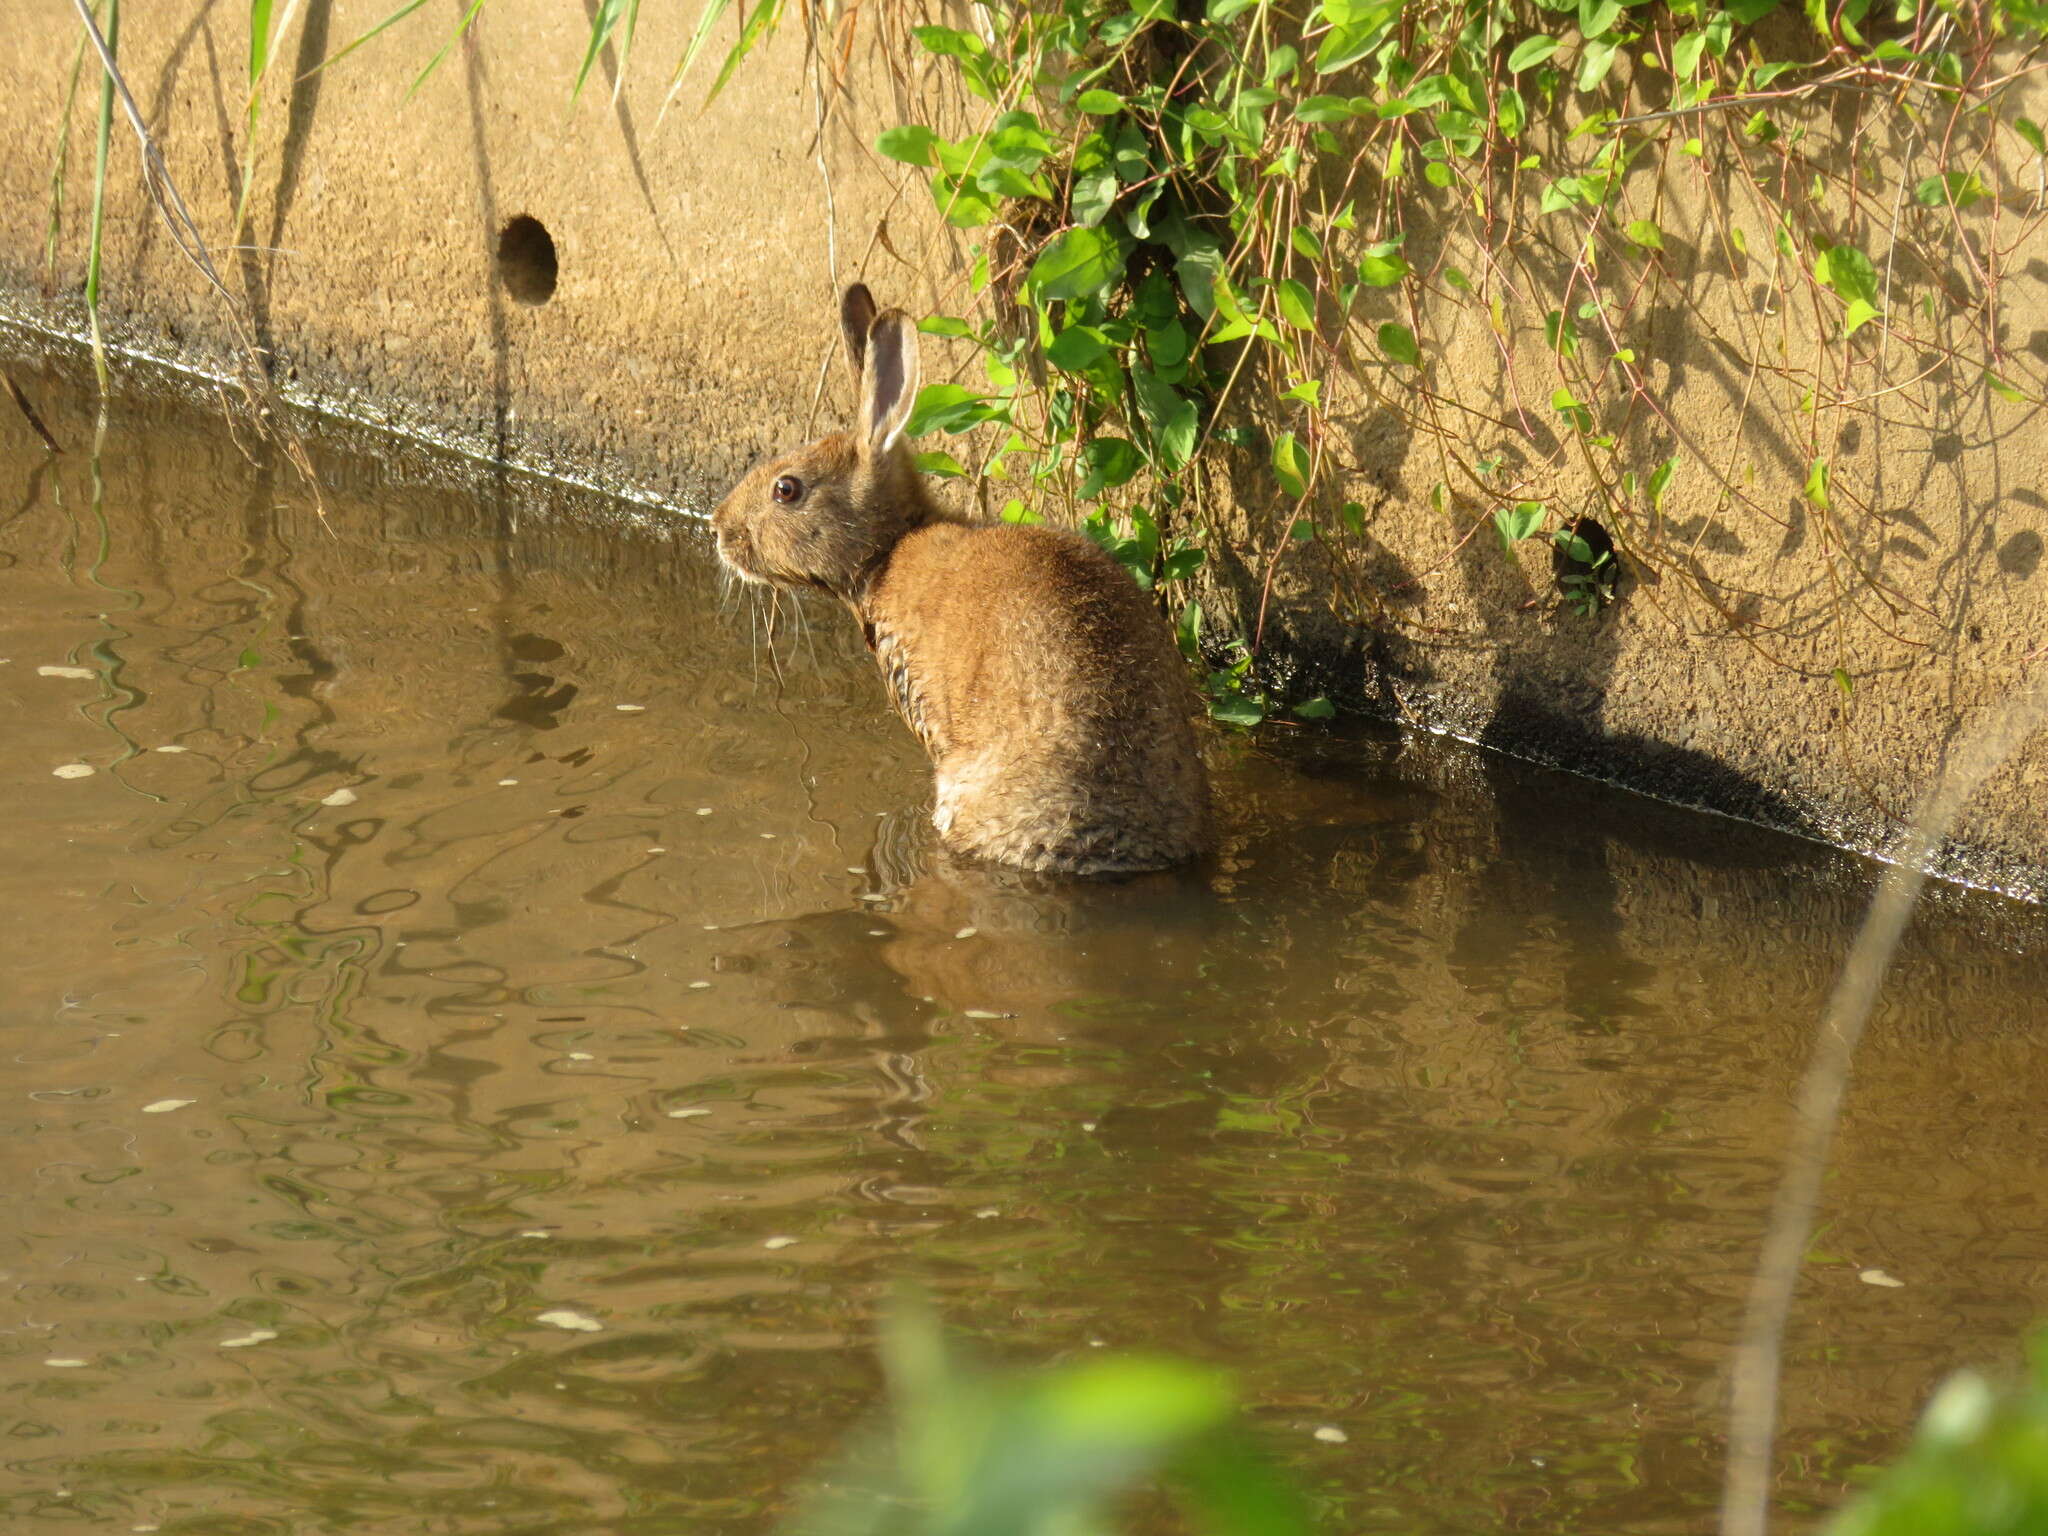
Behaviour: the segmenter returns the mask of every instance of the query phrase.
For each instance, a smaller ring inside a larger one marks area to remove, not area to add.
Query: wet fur
[[[1162,617],[1116,562],[1079,534],[1039,526],[971,524],[932,503],[899,435],[917,387],[916,332],[900,310],[877,314],[864,286],[854,286],[842,304],[842,326],[861,386],[859,425],[750,471],[713,515],[720,555],[742,577],[776,586],[812,588],[842,598],[859,622],[900,713],[922,740],[936,767],[935,825],[953,849],[1018,867],[1077,876],[1164,869],[1201,856],[1211,837],[1208,788],[1189,717],[1195,700]],[[772,491],[783,476],[796,476],[806,489],[797,505],[779,505]]]

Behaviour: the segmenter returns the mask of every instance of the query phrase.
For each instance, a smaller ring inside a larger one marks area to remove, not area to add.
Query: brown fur
[[[915,330],[900,310],[876,314],[864,286],[846,293],[841,319],[861,388],[859,425],[752,470],[713,515],[721,558],[744,578],[784,587],[810,587],[842,598],[862,625],[897,707],[934,759],[937,794],[934,821],[948,844],[963,852],[1033,870],[1089,876],[1164,868],[1198,857],[1211,841],[1208,788],[1189,718],[1195,702],[1176,649],[1159,613],[1109,556],[1081,535],[1038,526],[969,524],[932,503],[899,435],[917,389]],[[787,476],[802,483],[798,501],[778,503],[774,489]]]

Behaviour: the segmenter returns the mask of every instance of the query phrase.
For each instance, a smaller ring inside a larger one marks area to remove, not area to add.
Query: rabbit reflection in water
[[[1201,857],[1212,840],[1209,791],[1191,720],[1195,697],[1165,620],[1117,563],[1083,535],[1036,525],[972,523],[931,500],[902,435],[918,388],[917,331],[902,310],[878,312],[864,284],[844,293],[840,321],[860,387],[855,426],[751,470],[713,514],[719,555],[739,576],[778,587],[816,589],[842,599],[858,620],[899,712],[923,742],[936,768],[934,822],[947,846],[959,852],[1029,870],[1090,877],[1168,868]]]

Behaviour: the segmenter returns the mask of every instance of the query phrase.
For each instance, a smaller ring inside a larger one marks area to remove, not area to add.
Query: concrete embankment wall
[[[125,15],[120,58],[168,166],[295,393],[535,464],[558,463],[702,509],[749,460],[834,422],[847,404],[833,323],[836,286],[860,275],[890,303],[960,314],[970,305],[965,238],[940,224],[918,176],[866,147],[942,83],[899,36],[866,29],[836,85],[793,24],[749,61],[707,110],[697,81],[657,110],[692,14],[647,8],[621,90],[608,53],[573,106],[568,89],[589,32],[584,8],[495,0],[429,78],[410,88],[468,8],[425,7],[327,70],[307,72],[388,15],[389,0],[307,0],[287,34],[251,135],[246,114],[246,12],[203,0],[179,0]],[[1776,370],[1808,367],[1759,273],[1704,286],[1733,213],[1723,187],[1667,171],[1640,179],[1665,235],[1634,336],[1656,409],[1608,424],[1643,472],[1674,451],[1703,468],[1677,477],[1661,508],[1624,530],[1619,599],[1590,619],[1561,604],[1546,555],[1503,556],[1469,493],[1433,499],[1444,452],[1406,427],[1378,390],[1333,374],[1327,403],[1344,465],[1340,495],[1365,507],[1363,530],[1290,548],[1254,454],[1220,453],[1207,470],[1227,540],[1215,549],[1204,597],[1227,629],[1262,630],[1267,650],[1342,698],[1662,795],[1860,848],[1882,848],[1966,721],[2021,689],[2048,635],[2044,438],[2038,411],[1911,360],[1857,357],[1835,398],[1898,400],[1898,409],[1758,408]],[[96,99],[89,71],[75,101],[54,260],[47,253],[52,169],[78,22],[63,0],[23,0],[0,52],[0,304],[33,322],[79,325]],[[221,306],[166,236],[140,185],[134,140],[118,126],[108,196],[105,313],[115,340],[220,371],[233,349]],[[1471,452],[1536,465],[1560,460],[1550,388],[1514,318],[1503,335],[1483,303],[1430,309],[1424,342],[1492,425],[1469,425]],[[1953,871],[2037,897],[2048,890],[2048,746],[2037,741],[1997,776],[1967,821]],[[2048,356],[2047,248],[2019,185],[2001,185],[1965,236],[1999,253],[1998,330],[2009,374],[2031,392]],[[545,227],[556,255],[552,287],[498,258],[504,230],[521,216]],[[1514,244],[1523,296],[1568,283],[1570,263],[1533,237]],[[1801,489],[1817,451],[1868,492],[1824,512]],[[1449,237],[1408,247],[1418,270],[1488,270]],[[1911,143],[1866,134],[1848,149],[1916,173]],[[251,249],[228,232],[245,173]],[[927,379],[968,365],[930,342]],[[1361,335],[1391,314],[1368,303],[1351,322]]]

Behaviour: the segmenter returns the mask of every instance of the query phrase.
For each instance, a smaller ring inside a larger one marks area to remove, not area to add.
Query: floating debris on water
[[[65,665],[44,665],[37,668],[39,676],[84,680],[94,680],[100,675],[96,670],[84,667]]]
[[[667,1118],[682,1119],[706,1116],[710,1115],[713,1111],[704,1107],[685,1107],[667,1111]]]
[[[1858,1278],[1865,1284],[1885,1288],[1904,1288],[1905,1282],[1878,1268],[1867,1268],[1859,1272]]]
[[[161,744],[154,748],[154,752],[169,754],[181,754],[191,750],[185,746],[176,744]]]
[[[45,1359],[43,1363],[47,1368],[64,1369],[84,1368],[88,1366],[90,1361],[80,1358],[59,1357]]]
[[[538,1321],[567,1331],[590,1332],[602,1331],[603,1325],[600,1321],[580,1313],[566,1309],[555,1309],[538,1314]]]
[[[218,1348],[231,1349],[249,1347],[278,1337],[277,1330],[256,1328],[244,1335],[219,1341]]]
[[[614,706],[618,712],[627,713],[645,712],[646,706],[633,703],[619,703]]]
[[[323,797],[320,803],[325,806],[340,807],[355,803],[359,797],[352,788],[342,787]]]
[[[191,1099],[172,1098],[155,1101],[142,1107],[142,1113],[157,1114],[172,1112],[197,1102]]]
[[[1348,1434],[1339,1427],[1332,1425],[1322,1425],[1314,1429],[1313,1438],[1321,1442],[1332,1444],[1341,1444],[1348,1443]]]
[[[798,1238],[791,1236],[776,1236],[765,1240],[762,1246],[769,1250],[779,1250],[793,1246],[799,1242]]]
[[[75,762],[56,767],[52,772],[54,776],[64,779],[77,779],[93,775],[96,771],[92,766],[84,763]]]

